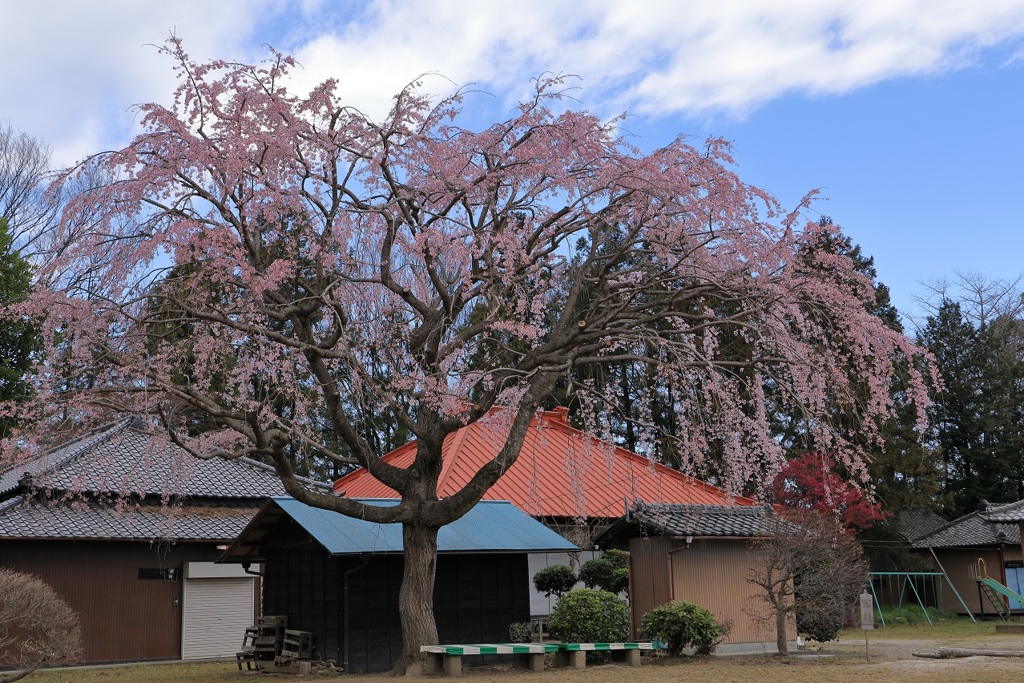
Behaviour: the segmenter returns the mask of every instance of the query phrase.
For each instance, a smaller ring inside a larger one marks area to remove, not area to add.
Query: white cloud
[[[396,89],[424,71],[437,70],[458,83],[481,82],[502,91],[522,89],[529,78],[547,70],[576,73],[583,77],[588,101],[644,113],[723,111],[739,115],[783,93],[838,94],[894,77],[920,75],[964,66],[982,49],[1024,35],[1024,2],[1017,0],[963,2],[957,0],[780,0],[772,3],[704,1],[594,2],[566,3],[532,0],[498,4],[456,0],[428,3],[383,1],[373,3],[371,11],[338,31],[319,36],[296,49],[310,81],[334,73],[357,100],[372,101],[379,111]]]
[[[155,50],[174,31],[188,40],[188,47],[196,57],[235,57],[249,60],[259,53],[251,48],[251,30],[273,4],[268,0],[170,0],[158,3],[121,0],[82,3],[76,0],[35,0],[3,4],[4,35],[0,43],[0,58],[6,67],[0,74],[0,92],[4,93],[0,110],[0,118],[9,119],[15,127],[51,142],[56,162],[69,163],[90,152],[126,142],[131,132],[130,106],[142,102],[168,99],[175,84],[169,61]]]
[[[457,84],[477,83],[506,101],[528,91],[530,79],[548,70],[581,75],[586,105],[607,115],[627,110],[652,114],[724,112],[738,117],[784,93],[840,94],[891,78],[936,73],[970,64],[984,49],[1024,37],[1024,0],[789,0],[733,2],[718,0],[650,0],[646,2],[526,0],[503,4],[470,0],[381,0],[337,3],[326,0],[168,0],[159,4],[129,0],[37,0],[4,6],[5,35],[0,44],[0,57],[8,68],[0,75],[0,118],[9,118],[16,127],[53,141],[58,160],[66,162],[92,151],[128,140],[133,119],[126,111],[133,103],[168,99],[174,84],[169,62],[144,44],[160,43],[174,29],[195,58],[260,59],[263,42],[294,53],[304,67],[295,73],[296,86],[307,88],[329,76],[338,78],[345,99],[379,117],[399,88],[425,72],[438,72],[448,78],[429,81],[428,88],[441,95]]]

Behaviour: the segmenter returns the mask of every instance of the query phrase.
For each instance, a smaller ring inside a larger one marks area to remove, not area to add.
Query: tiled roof
[[[754,537],[771,536],[774,532],[775,519],[766,508],[759,506],[680,505],[640,505],[630,513],[631,521],[650,532],[672,536],[717,537]]]
[[[106,439],[124,429],[130,422],[126,421],[120,423],[106,426],[63,444],[45,453],[39,457],[20,464],[5,471],[0,477],[0,497],[18,489],[22,478],[27,474],[35,476],[58,469],[65,464],[83,453],[88,451],[90,447]]]
[[[988,522],[1001,523],[1024,523],[1024,499],[1014,503],[999,505],[988,504],[982,514],[983,518]]]
[[[517,461],[485,494],[484,499],[509,501],[532,516],[603,518],[616,518],[624,513],[627,500],[655,503],[686,503],[732,507],[755,505],[753,500],[729,495],[726,491],[651,461],[644,457],[595,438],[571,427],[563,410],[543,412],[533,421]],[[445,497],[454,494],[487,462],[495,457],[504,443],[508,430],[498,415],[492,415],[448,435],[443,446],[443,466],[438,485],[438,496]],[[397,493],[375,479],[362,468],[335,481],[335,491],[353,498],[394,498]],[[411,442],[384,456],[385,461],[397,467],[408,468],[415,458],[416,442]]]
[[[912,541],[934,531],[947,524],[947,520],[932,512],[911,509],[902,511],[895,522],[897,528],[901,536],[908,541]]]
[[[18,489],[19,483],[26,474],[32,475],[32,488],[56,491],[133,494],[139,496],[182,496],[190,498],[257,499],[286,494],[272,467],[244,458],[229,460],[217,458],[206,460],[195,458],[182,449],[164,440],[158,440],[131,426],[131,421],[125,421],[57,448],[36,459],[6,472],[0,479],[0,497]]]
[[[991,546],[1005,543],[1012,544],[1020,544],[1020,528],[1014,524],[994,524],[986,523],[981,512],[977,511],[952,521],[930,533],[913,540],[911,544],[913,548],[949,548]]]
[[[21,495],[0,504],[0,538],[71,540],[82,539],[123,540],[157,540],[230,542],[241,532],[257,510],[257,506],[245,507],[204,507],[196,506],[163,508],[158,505],[146,505],[120,510],[115,507],[86,502],[53,503],[43,506],[37,501]]]

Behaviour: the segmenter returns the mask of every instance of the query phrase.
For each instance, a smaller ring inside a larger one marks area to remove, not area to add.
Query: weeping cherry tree
[[[15,312],[40,320],[47,350],[36,375],[37,401],[5,410],[30,412],[42,431],[70,424],[81,429],[120,414],[144,414],[170,439],[200,458],[252,456],[273,463],[290,496],[312,506],[404,528],[405,570],[400,597],[404,650],[400,670],[416,663],[419,646],[438,641],[432,606],[438,528],[464,515],[515,460],[540,404],[558,387],[567,390],[582,426],[601,436],[623,392],[591,380],[594,369],[624,362],[648,365],[657,381],[636,390],[668,392],[680,421],[673,435],[657,434],[650,419],[633,414],[639,449],[655,457],[662,439],[672,438],[687,467],[716,459],[719,484],[738,488],[757,478],[769,483],[785,458],[771,430],[773,415],[801,415],[807,442],[830,453],[851,472],[864,476],[864,461],[853,444],[872,439],[895,408],[888,387],[897,363],[921,351],[867,311],[874,290],[846,256],[808,247],[839,230],[802,218],[806,203],[787,213],[769,193],[741,181],[734,172],[728,144],[714,139],[696,147],[682,137],[647,154],[630,146],[611,123],[567,105],[559,78],[544,78],[506,120],[476,131],[461,126],[463,93],[437,101],[415,84],[398,93],[390,113],[379,122],[346,105],[331,80],[302,97],[285,90],[292,59],[273,52],[265,63],[194,62],[174,38],[164,48],[181,78],[171,106],[140,105],[142,132],[126,149],[96,155],[64,175],[69,184],[84,174],[109,180],[71,199],[30,301]],[[297,479],[295,461],[302,454],[364,469],[400,494],[401,504],[385,508],[311,490]],[[492,423],[502,447],[461,490],[446,499],[436,495],[445,436],[480,419]],[[406,470],[384,463],[362,425],[383,418],[417,439],[416,459]],[[923,416],[926,380],[910,364],[909,398]]]

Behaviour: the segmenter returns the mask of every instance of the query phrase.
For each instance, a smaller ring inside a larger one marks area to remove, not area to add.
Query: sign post
[[[868,632],[874,629],[874,608],[872,595],[868,593],[865,587],[859,597],[860,605],[861,628],[865,631],[865,653],[867,661],[870,662],[869,641]]]

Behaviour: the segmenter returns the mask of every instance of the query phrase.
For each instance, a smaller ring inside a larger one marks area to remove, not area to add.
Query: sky
[[[224,59],[253,63],[267,57],[269,47],[294,56],[300,64],[290,87],[301,93],[330,76],[349,103],[372,115],[382,116],[397,90],[422,76],[425,90],[442,97],[461,85],[475,91],[465,104],[480,124],[503,119],[536,77],[548,72],[572,75],[577,106],[608,118],[626,113],[623,128],[638,147],[651,150],[685,134],[696,144],[713,135],[732,142],[740,177],[775,194],[789,208],[812,189],[822,193],[807,216],[828,215],[871,257],[909,327],[922,317],[930,283],[965,273],[1010,280],[1024,271],[1024,0],[633,0],[518,0],[512,4],[475,0],[32,0],[0,0],[4,36],[0,43],[0,120],[51,145],[55,165],[68,165],[92,153],[124,146],[139,132],[133,105],[153,101],[169,104],[176,80],[169,59],[157,50],[173,32],[195,60]]]

